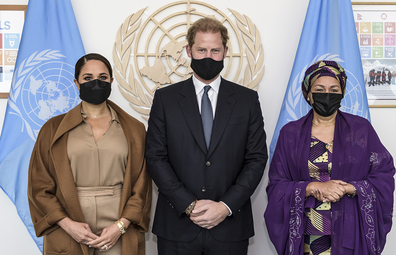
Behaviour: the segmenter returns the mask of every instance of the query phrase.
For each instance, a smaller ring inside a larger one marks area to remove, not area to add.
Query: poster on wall
[[[355,3],[354,1],[353,6],[354,17],[359,44],[362,62],[366,91],[370,107],[396,107],[396,5],[391,3]]]
[[[25,14],[27,6],[25,5],[0,5],[0,98],[7,98],[10,90],[13,75],[20,42],[24,21]]]

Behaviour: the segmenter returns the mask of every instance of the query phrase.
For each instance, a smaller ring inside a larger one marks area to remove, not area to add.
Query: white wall
[[[287,0],[269,1],[248,0],[240,1],[218,0],[210,0],[210,4],[217,7],[223,12],[228,13],[228,8],[234,9],[243,14],[247,15],[259,29],[265,53],[265,62],[266,70],[260,86],[259,92],[265,123],[265,127],[268,137],[267,143],[269,146],[277,120],[286,87],[293,64],[309,0]],[[144,1],[118,0],[72,0],[75,13],[86,52],[98,52],[112,60],[112,51],[115,40],[116,32],[127,16],[147,6],[146,11],[149,15],[171,1],[160,0]],[[14,206],[0,189],[0,254],[15,255],[27,254],[32,255],[40,254],[24,226],[18,217]],[[256,235],[250,239],[249,255],[265,254],[276,254],[267,234],[263,216],[267,201],[265,190],[267,182],[267,165],[265,177],[253,196],[253,205]],[[375,109],[370,109],[373,124],[384,144],[392,154],[396,156],[396,139],[393,133],[396,122],[396,108],[386,108]],[[112,93],[111,98],[132,115],[141,120],[140,116],[128,105],[128,101],[120,93],[116,87]],[[146,236],[147,242],[147,254],[156,255],[156,237],[149,232]],[[390,241],[396,238],[395,228],[388,236],[388,241],[383,254],[388,255],[394,254],[396,244]],[[6,99],[0,99],[0,128],[3,122],[6,103]],[[28,0],[0,0],[0,4],[27,4]],[[153,212],[154,208],[157,191],[154,191]]]

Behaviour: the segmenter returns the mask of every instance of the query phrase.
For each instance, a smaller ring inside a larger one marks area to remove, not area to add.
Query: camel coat
[[[81,103],[67,113],[52,118],[44,124],[39,134],[32,154],[29,168],[28,195],[30,211],[35,230],[37,236],[44,236],[43,254],[61,254],[88,255],[88,246],[78,243],[61,228],[57,225],[58,221],[66,217],[78,222],[85,222],[82,213],[67,154],[67,148],[68,132],[83,121],[81,114]],[[146,166],[144,157],[145,133],[144,125],[129,115],[114,103],[108,100],[107,102],[117,113],[128,143],[128,159],[125,173],[120,206],[120,218],[124,217],[132,222],[125,234],[121,236],[122,240],[122,255],[132,255],[144,253],[144,246],[138,247],[139,241],[144,244],[144,233],[148,230],[151,205],[152,181],[146,170]]]

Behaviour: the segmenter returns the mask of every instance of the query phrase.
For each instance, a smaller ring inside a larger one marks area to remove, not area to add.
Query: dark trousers
[[[248,245],[248,240],[242,240],[244,241],[230,243],[224,242],[220,242],[213,238],[208,229],[202,229],[198,235],[193,241],[189,242],[178,242],[170,241],[160,237],[158,237],[158,255],[247,255]]]

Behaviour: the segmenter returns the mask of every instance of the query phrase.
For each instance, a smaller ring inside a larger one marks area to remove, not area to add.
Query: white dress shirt
[[[204,92],[204,87],[207,85],[211,86],[211,88],[208,92],[208,96],[212,106],[213,114],[213,118],[214,120],[216,110],[218,94],[221,81],[221,76],[219,75],[212,83],[208,84],[206,84],[200,81],[193,75],[193,82],[195,89],[197,97],[197,100],[199,108],[200,114],[201,112],[201,108],[202,96]]]

